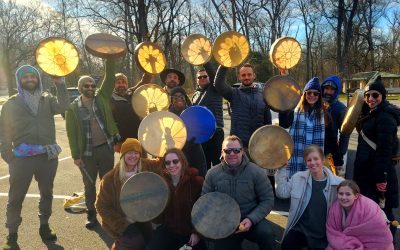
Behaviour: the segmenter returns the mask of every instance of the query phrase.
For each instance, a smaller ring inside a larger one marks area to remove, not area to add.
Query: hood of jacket
[[[336,90],[334,94],[330,100],[328,102],[330,103],[336,101],[341,90],[341,85],[339,77],[335,75],[334,75],[326,78],[321,85],[322,90],[322,92],[324,87],[328,82],[332,82],[335,86],[336,84]]]

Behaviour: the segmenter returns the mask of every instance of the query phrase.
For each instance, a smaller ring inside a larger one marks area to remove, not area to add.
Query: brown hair
[[[341,182],[337,187],[337,192],[339,192],[340,187],[346,187],[346,186],[350,188],[353,192],[356,196],[356,194],[360,194],[360,189],[356,182],[355,182],[352,180],[345,180]]]
[[[324,111],[324,115],[325,127],[332,121],[332,119],[329,113],[327,110],[329,107],[329,103],[325,101],[324,102],[322,98],[322,94],[321,92],[317,101],[314,105],[315,110],[318,118],[322,117],[321,116],[322,111]],[[306,97],[306,90],[301,97],[301,98],[298,105],[299,111],[301,111],[307,113],[311,109],[311,105],[307,102]]]
[[[182,167],[181,172],[181,179],[182,177],[186,171],[186,170],[189,166],[188,167],[188,162],[186,157],[182,150],[175,148],[170,148],[169,150],[168,148],[163,157],[163,163],[165,168],[165,164],[164,162],[167,155],[172,153],[176,154],[181,163]],[[166,171],[166,169],[163,170]]]
[[[238,141],[241,147],[243,148],[243,144],[241,140],[238,136],[234,135],[230,135],[226,137],[225,138],[223,141],[222,145],[228,141]]]
[[[249,67],[249,68],[253,69],[253,72],[255,70],[252,64],[248,63],[244,63],[241,67],[241,68],[245,67]]]
[[[323,150],[318,146],[314,144],[311,144],[305,148],[303,152],[303,156],[305,163],[306,161],[306,159],[309,154],[314,152],[318,152],[318,153],[320,156],[322,161],[324,161],[325,156],[324,155]]]

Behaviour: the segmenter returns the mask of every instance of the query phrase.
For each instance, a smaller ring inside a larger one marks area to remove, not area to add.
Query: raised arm
[[[64,79],[62,78],[53,78],[54,80],[57,91],[57,97],[52,97],[50,103],[53,114],[57,114],[64,113],[67,109],[69,105],[69,99],[67,90]]]
[[[106,59],[105,64],[105,75],[103,80],[98,90],[99,94],[103,96],[105,98],[110,99],[114,88],[115,76],[115,60],[113,59]]]
[[[233,92],[233,88],[231,86],[227,85],[225,81],[226,75],[228,68],[221,66],[219,66],[216,75],[214,85],[215,87],[222,97],[224,97],[226,100],[231,101],[232,99]]]

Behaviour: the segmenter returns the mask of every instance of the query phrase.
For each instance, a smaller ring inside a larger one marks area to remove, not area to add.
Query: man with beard
[[[322,91],[322,95],[323,99],[329,103],[328,113],[330,114],[331,120],[327,125],[325,129],[324,154],[326,155],[331,154],[337,174],[344,175],[342,167],[344,163],[343,158],[347,151],[348,147],[349,140],[349,136],[344,135],[340,131],[341,126],[347,110],[346,106],[337,99],[341,89],[341,85],[340,80],[337,76],[330,76],[325,79],[321,85]],[[338,139],[338,132],[340,133],[340,137]]]
[[[96,179],[98,174],[101,179],[114,165],[114,154],[113,147],[115,143],[119,141],[119,137],[118,130],[113,117],[110,106],[110,99],[112,94],[115,75],[115,61],[108,59],[106,63],[104,79],[99,89],[96,91],[96,85],[94,79],[89,76],[81,76],[78,82],[78,88],[81,94],[75,101],[71,103],[66,113],[66,129],[72,156],[74,163],[80,170],[82,174],[85,190],[85,200],[87,208],[87,218],[86,227],[90,229],[97,225],[96,212],[94,204],[96,197]]]
[[[165,70],[160,74],[161,82],[165,85],[164,90],[166,90],[169,95],[174,87],[181,86],[185,83],[185,76],[181,71],[171,68]]]
[[[56,233],[50,228],[48,223],[52,212],[53,184],[58,164],[58,158],[61,148],[56,144],[54,115],[63,113],[68,106],[69,101],[66,86],[60,78],[55,79],[57,91],[57,98],[43,90],[41,78],[37,69],[28,65],[23,65],[15,72],[18,93],[10,97],[3,106],[0,118],[0,128],[1,156],[9,166],[9,189],[6,216],[6,224],[9,234],[4,242],[3,249],[20,249],[17,243],[18,233],[18,228],[22,222],[21,213],[23,202],[33,177],[38,183],[40,193],[39,210],[40,227],[39,234],[44,241],[57,239]]]
[[[133,92],[140,86],[151,82],[152,76],[149,74],[143,74],[142,80],[134,87],[128,89],[128,80],[126,76],[122,73],[116,73],[115,78],[114,89],[111,98],[110,104],[113,116],[115,120],[121,139],[115,146],[115,151],[119,152],[120,146],[127,138],[138,138],[138,130],[141,120],[139,116],[135,113],[132,107],[131,101]]]

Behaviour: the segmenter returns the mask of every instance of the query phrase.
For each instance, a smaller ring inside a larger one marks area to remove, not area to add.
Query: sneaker
[[[57,240],[57,238],[56,234],[54,230],[50,228],[48,224],[42,224],[39,229],[39,233],[43,241],[53,241]]]
[[[98,225],[98,221],[96,217],[96,211],[92,211],[90,210],[88,211],[87,212],[87,220],[85,225],[87,229],[91,229]]]
[[[17,241],[18,237],[17,233],[10,233],[7,237],[3,245],[3,250],[18,250],[20,249],[18,244]]]

